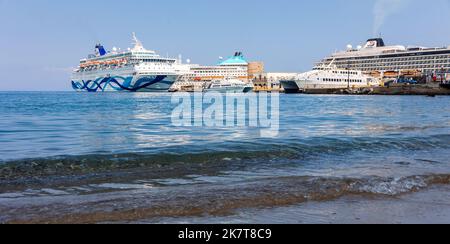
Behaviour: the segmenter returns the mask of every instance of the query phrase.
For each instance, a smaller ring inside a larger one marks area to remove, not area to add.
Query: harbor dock
[[[378,87],[373,90],[373,95],[427,95],[431,96],[440,95],[450,95],[450,89],[443,88],[438,85],[432,84],[419,84],[415,85],[399,84],[395,84],[397,85],[392,85],[388,87]]]
[[[413,85],[407,84],[395,84],[390,86],[380,87],[375,87],[359,89],[306,89],[302,91],[299,91],[299,93],[310,94],[320,94],[324,95],[328,94],[357,95],[422,95],[429,96],[446,95],[450,95],[450,89],[439,86],[439,84],[417,84]]]

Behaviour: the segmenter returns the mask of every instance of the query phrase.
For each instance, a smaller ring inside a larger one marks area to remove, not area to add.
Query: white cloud
[[[376,0],[373,11],[374,15],[374,23],[373,32],[374,36],[378,35],[380,32],[382,27],[386,21],[388,17],[397,13],[400,11],[412,1],[413,0]]]

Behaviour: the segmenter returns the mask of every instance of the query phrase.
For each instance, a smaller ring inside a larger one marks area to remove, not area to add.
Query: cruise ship
[[[249,67],[256,64],[254,62],[248,63],[241,52],[235,52],[235,54],[227,59],[220,58],[218,65],[210,65],[206,66],[197,64],[191,64],[189,59],[186,64],[182,64],[181,57],[176,66],[177,73],[181,75],[178,81],[171,89],[171,91],[198,91],[202,90],[206,87],[208,87],[211,82],[216,82],[219,80],[227,80],[231,79],[243,81],[245,83],[250,83],[249,78]]]
[[[111,52],[107,52],[101,44],[96,45],[96,53],[91,55],[86,59],[82,59],[77,69],[74,70],[71,80],[73,89],[77,91],[97,92],[116,91],[143,92],[164,92],[169,90],[171,86],[175,83],[178,77],[176,69],[176,59],[166,58],[160,56],[154,51],[146,50],[133,32],[134,47],[123,52],[114,48]]]
[[[249,78],[248,69],[249,64],[246,60],[241,52],[236,52],[235,54],[227,59],[223,60],[221,59],[217,65],[209,66],[190,64],[187,65],[190,72],[186,72],[184,76],[186,79],[196,81],[211,81],[221,79],[230,79],[228,78],[239,79],[247,82]]]
[[[421,75],[442,74],[450,73],[450,47],[438,47],[434,48],[426,47],[412,46],[406,47],[401,45],[387,46],[382,38],[375,38],[368,40],[364,46],[360,46],[353,48],[350,44],[345,51],[340,51],[322,60],[315,65],[319,67],[324,65],[328,65],[333,62],[339,68],[357,70],[376,74],[377,72],[381,77],[385,73],[389,72],[391,73],[395,72],[399,73],[411,71],[415,71]]]
[[[365,74],[362,71],[356,70],[343,69],[339,68],[332,62],[330,64],[317,66],[311,71],[299,74],[294,78],[280,81],[286,93],[294,93],[317,89],[355,89],[368,88],[380,85],[380,80]]]

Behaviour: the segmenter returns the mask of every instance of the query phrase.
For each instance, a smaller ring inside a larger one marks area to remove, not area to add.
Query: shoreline
[[[36,214],[35,219],[10,220],[2,223],[15,224],[33,224],[37,223],[52,224],[79,224],[83,223],[104,224],[446,224],[450,223],[450,185],[436,185],[417,192],[408,193],[397,196],[370,196],[350,195],[327,201],[311,201],[292,205],[268,207],[238,209],[234,212],[215,215],[202,214],[200,208],[197,215],[182,215],[174,217],[155,217],[147,218],[142,209],[135,209],[124,212],[93,212],[89,214],[74,213],[65,216],[65,220],[56,218],[41,220]],[[169,210],[160,209],[161,214]]]
[[[379,182],[372,187],[360,180],[342,179],[316,179],[301,177],[293,177],[256,180],[252,182],[239,182],[229,185],[218,184],[208,185],[203,184],[185,185],[161,188],[147,183],[140,188],[130,185],[122,184],[114,191],[95,192],[82,194],[73,194],[57,189],[44,189],[33,196],[28,190],[22,195],[14,193],[2,196],[0,203],[0,223],[15,224],[83,224],[106,223],[240,223],[401,223],[427,222],[413,218],[415,212],[423,212],[422,216],[432,223],[435,218],[437,206],[445,212],[439,213],[445,217],[439,222],[450,223],[450,175],[424,178],[409,177],[399,181],[394,179],[390,182],[373,179],[367,182]],[[88,186],[79,186],[78,189],[84,189]],[[380,219],[384,215],[388,215]]]
[[[298,93],[296,94],[324,95],[367,95],[390,96],[401,96],[405,95],[426,96],[446,96],[450,95],[450,89],[443,88],[438,86],[434,86],[426,84],[414,85],[409,85],[402,84],[398,85],[394,85],[386,87],[377,87],[354,89],[344,89],[340,88],[332,89],[306,89],[302,91],[294,92],[296,91],[289,91],[285,93],[292,94]]]
[[[450,223],[450,185],[437,185],[421,191],[406,194],[395,197],[385,196],[361,197],[363,196],[347,196],[330,201],[320,202],[308,202],[286,207],[279,207],[260,209],[246,209],[240,210],[238,214],[232,216],[216,217],[184,218],[161,218],[156,221],[152,220],[132,222],[125,223],[164,224],[212,224],[216,223],[227,224],[446,224]]]

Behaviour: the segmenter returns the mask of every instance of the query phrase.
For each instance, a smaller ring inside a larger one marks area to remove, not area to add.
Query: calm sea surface
[[[171,124],[171,113],[176,105],[171,103],[171,94],[106,93],[102,94],[72,93],[0,93],[0,222],[26,221],[43,222],[70,222],[70,218],[56,217],[78,214],[80,222],[134,221],[139,218],[146,219],[184,216],[220,216],[229,215],[241,210],[287,206],[310,201],[325,201],[351,194],[392,196],[419,190],[433,185],[450,183],[450,97],[400,96],[334,96],[280,95],[280,133],[275,138],[260,138],[259,128],[239,127],[224,128],[178,127]],[[46,212],[43,207],[52,208],[52,213]]]

